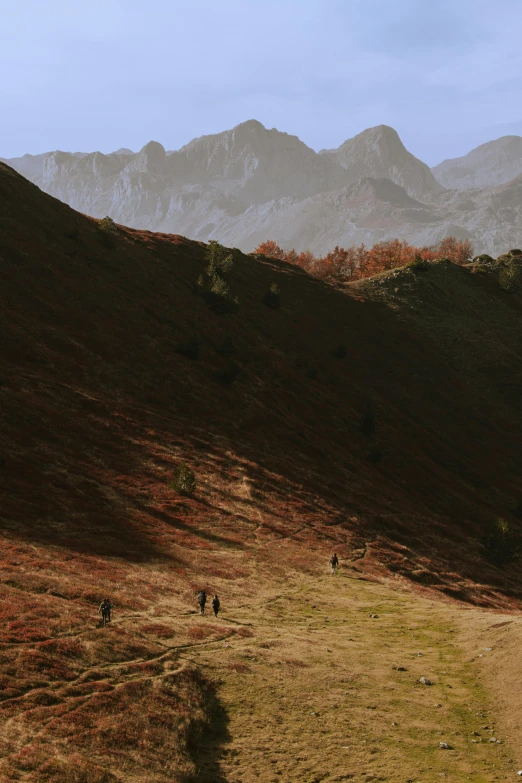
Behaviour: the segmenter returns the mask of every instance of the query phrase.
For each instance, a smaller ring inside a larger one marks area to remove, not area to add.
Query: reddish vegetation
[[[484,560],[479,540],[487,523],[499,515],[519,526],[522,363],[519,297],[503,292],[495,282],[464,267],[431,265],[430,271],[394,279],[390,302],[366,280],[338,290],[280,259],[247,257],[236,251],[228,283],[240,307],[221,315],[210,308],[195,286],[206,264],[203,245],[175,236],[119,228],[115,237],[100,230],[99,224],[46,195],[0,164],[0,260],[2,276],[0,383],[2,450],[0,455],[1,535],[0,694],[3,718],[10,720],[0,771],[9,780],[66,781],[85,766],[82,780],[112,781],[103,758],[128,765],[128,775],[146,774],[125,756],[116,760],[115,738],[126,747],[149,735],[154,763],[179,760],[173,779],[191,769],[190,743],[205,724],[213,691],[193,673],[169,675],[164,612],[175,606],[181,615],[196,610],[195,593],[201,588],[224,597],[236,582],[249,597],[255,596],[257,578],[286,579],[289,570],[323,570],[332,550],[377,577],[395,573],[459,598],[509,610],[520,605],[520,571],[494,568]],[[182,461],[195,471],[198,484],[194,497],[181,497],[170,486],[175,469]],[[96,608],[105,594],[115,605],[115,623],[98,633]],[[280,290],[280,307],[267,307],[263,300],[273,282]],[[192,359],[179,347],[196,340],[199,350]],[[179,644],[194,645],[200,632],[196,626]],[[418,292],[420,307],[409,304]]]
[[[298,253],[293,249],[285,251],[272,240],[264,242],[257,247],[254,253],[282,260],[298,266],[319,279],[332,283],[343,283],[367,278],[382,272],[406,265],[420,259],[430,261],[444,257],[459,265],[469,263],[473,256],[473,249],[469,240],[459,240],[449,236],[434,247],[416,247],[397,239],[384,241],[376,244],[371,248],[366,248],[364,244],[357,247],[344,248],[336,246],[334,250],[323,257],[316,257],[309,250]]]

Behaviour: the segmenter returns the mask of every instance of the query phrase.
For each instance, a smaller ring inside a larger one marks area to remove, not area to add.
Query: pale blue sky
[[[153,138],[174,150],[197,136],[222,131],[250,118],[297,136],[314,149],[331,148],[368,127],[383,123],[395,128],[410,151],[431,165],[465,153],[476,145],[506,134],[522,134],[522,0],[188,0],[16,0],[3,0],[0,33],[0,158],[53,150],[109,152],[123,146],[136,150]]]

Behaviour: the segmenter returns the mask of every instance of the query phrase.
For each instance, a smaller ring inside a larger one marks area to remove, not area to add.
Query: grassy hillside
[[[195,590],[205,587],[254,614],[258,592],[275,597],[290,578],[313,581],[334,548],[357,576],[423,590],[510,612],[520,606],[520,570],[495,567],[484,558],[481,541],[488,524],[499,515],[520,528],[520,408],[522,334],[518,296],[471,270],[435,265],[427,271],[407,269],[339,291],[284,263],[247,257],[235,250],[227,280],[234,306],[206,295],[197,282],[207,267],[204,246],[179,237],[103,226],[47,196],[5,166],[0,166],[1,351],[0,356],[2,609],[0,667],[5,727],[0,744],[5,780],[99,783],[106,781],[218,780],[217,756],[201,761],[201,738],[214,731],[217,745],[225,743],[221,698],[207,669],[179,656],[183,650],[248,638],[250,619],[199,623],[193,616]],[[192,497],[182,497],[170,486],[181,461],[196,471],[197,489]],[[107,593],[116,604],[115,625],[97,630],[97,605]],[[267,306],[266,293],[274,283],[280,291],[279,308]]]

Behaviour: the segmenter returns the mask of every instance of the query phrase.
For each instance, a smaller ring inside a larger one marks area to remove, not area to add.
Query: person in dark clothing
[[[200,608],[200,611],[201,615],[204,615],[206,601],[207,599],[206,591],[202,590],[198,593],[197,597]]]
[[[212,605],[214,612],[214,613],[217,618],[220,608],[220,603],[219,596],[215,595],[212,601]]]
[[[99,607],[99,612],[101,615],[102,623],[103,627],[107,622],[110,622],[111,618],[111,613],[112,605],[109,598],[104,598],[101,603]]]
[[[334,553],[330,559],[330,564],[332,571],[333,574],[335,574],[339,561],[336,553]]]

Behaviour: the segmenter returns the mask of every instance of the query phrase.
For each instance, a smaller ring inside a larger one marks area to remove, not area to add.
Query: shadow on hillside
[[[197,743],[192,743],[190,750],[191,757],[196,767],[196,774],[187,778],[183,783],[228,783],[221,769],[220,758],[226,751],[223,747],[230,741],[231,737],[228,727],[229,723],[229,717],[218,696],[215,692],[211,691],[208,696],[207,708],[210,725],[204,735],[200,737]]]

